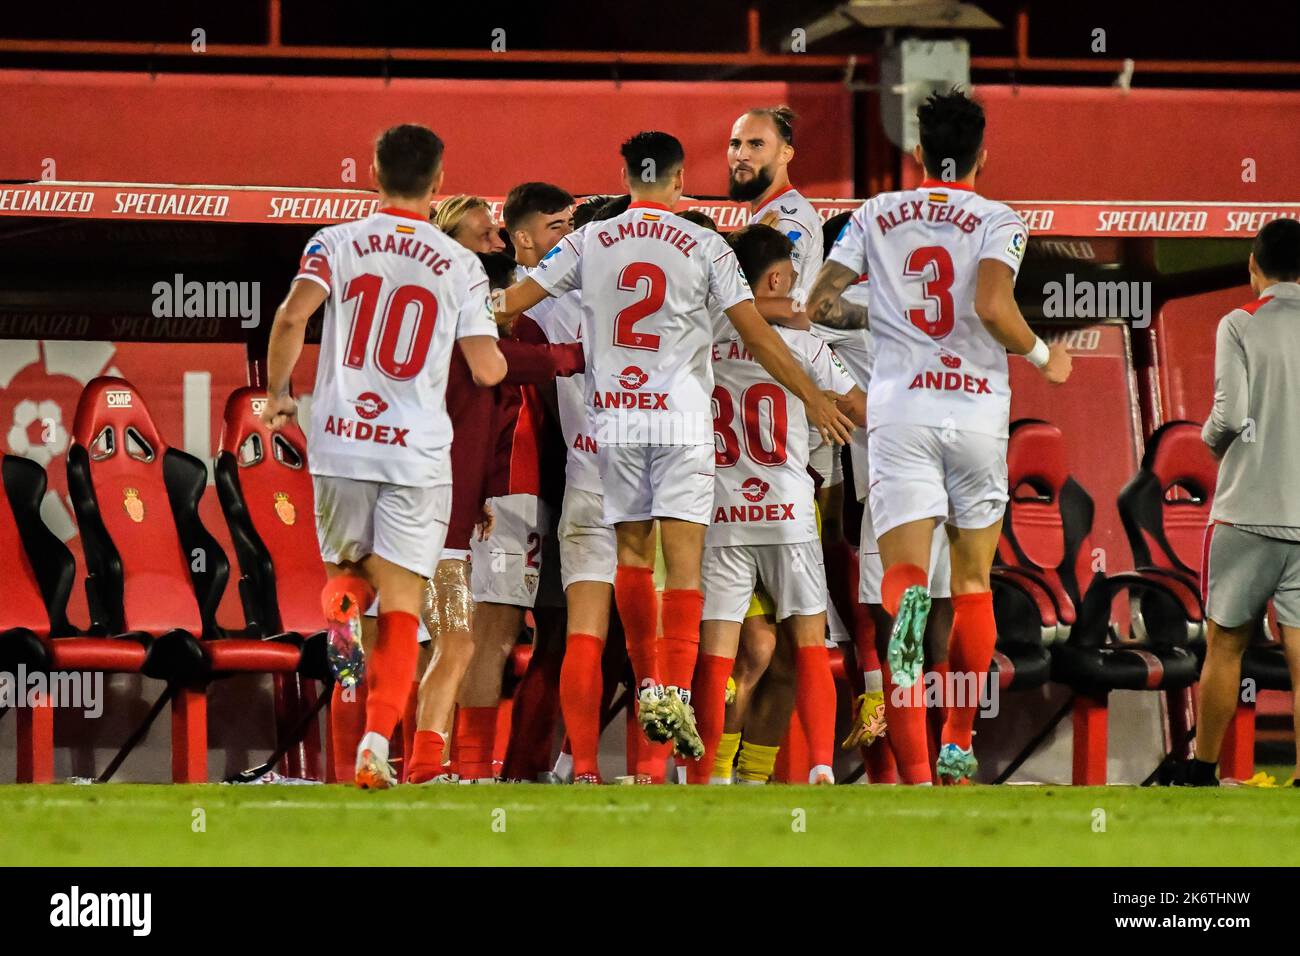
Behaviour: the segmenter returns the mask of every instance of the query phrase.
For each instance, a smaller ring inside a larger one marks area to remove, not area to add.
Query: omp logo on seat
[[[371,420],[377,417],[389,408],[388,404],[378,395],[372,392],[365,392],[358,396],[353,402],[358,415],[364,419]]]
[[[132,393],[128,390],[112,390],[105,393],[107,407],[124,408],[128,408],[132,407]]]
[[[265,409],[267,402],[267,398],[252,398],[250,401],[252,411],[254,415],[260,417]]]

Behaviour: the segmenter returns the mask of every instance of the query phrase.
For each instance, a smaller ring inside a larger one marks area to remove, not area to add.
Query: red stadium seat
[[[76,411],[68,457],[68,483],[84,544],[88,574],[86,585],[92,625],[101,634],[131,634],[149,647],[143,673],[167,680],[171,697],[173,777],[176,782],[201,782],[207,780],[207,733],[206,688],[211,679],[235,673],[286,673],[297,669],[301,651],[291,644],[224,636],[215,623],[215,611],[230,571],[226,556],[198,518],[198,504],[208,477],[202,462],[164,442],[137,390],[122,378],[100,377],[86,385]]]
[[[56,655],[52,639],[61,638],[60,652],[78,645],[83,653],[59,653],[64,670],[91,668],[86,650],[93,649],[99,639],[70,638],[71,631],[66,618],[66,608],[76,569],[70,550],[44,525],[39,509],[46,490],[46,474],[39,464],[6,454],[0,467],[3,478],[3,492],[0,496],[0,561],[6,569],[5,599],[0,604],[0,672],[50,672]],[[50,782],[53,778],[53,711],[50,701],[30,706],[18,706],[17,710],[17,782]],[[123,641],[119,669],[138,670],[145,657],[141,645]]]
[[[1137,565],[1168,576],[1196,596],[1202,614],[1188,624],[1192,650],[1204,654],[1203,562],[1205,541],[1219,468],[1200,437],[1200,426],[1188,421],[1170,421],[1159,427],[1151,437],[1140,470],[1120,495],[1119,508]],[[1263,617],[1242,660],[1242,678],[1253,683],[1255,690],[1291,690],[1289,674],[1282,646],[1271,639]],[[1221,768],[1224,778],[1248,779],[1254,772],[1255,701],[1241,701],[1222,748]],[[1133,614],[1134,632],[1143,635],[1151,628],[1169,627],[1169,620],[1182,620],[1182,604],[1156,591],[1142,595]]]
[[[259,415],[266,397],[263,390],[248,387],[235,390],[226,402],[215,474],[218,494],[231,534],[240,571],[239,592],[248,627],[265,637],[288,642],[304,649],[298,675],[276,675],[277,698],[282,704],[281,734],[294,722],[295,715],[315,703],[316,688],[299,678],[313,678],[329,684],[332,680],[325,655],[325,626],[319,597],[326,580],[315,533],[313,487],[307,464],[305,436],[296,425],[273,434],[262,425]],[[313,723],[303,741],[295,745],[286,756],[283,771],[287,776],[320,779],[320,737]]]
[[[1196,658],[1186,650],[1186,617],[1172,631],[1162,630],[1142,642],[1120,642],[1110,623],[1111,608],[1118,594],[1129,590],[1139,595],[1151,590],[1178,596],[1176,588],[1159,575],[1141,570],[1092,575],[1085,586],[1080,584],[1081,568],[1086,572],[1094,508],[1092,499],[1067,471],[1064,439],[1059,429],[1045,422],[1023,421],[1012,426],[1008,448],[1008,484],[1011,495],[995,574],[1004,615],[999,618],[999,647],[1031,643],[1034,623],[1051,642],[1051,678],[1075,690],[1073,783],[1094,785],[1106,782],[1107,698],[1112,689],[1159,690],[1189,686],[1196,678]],[[1199,612],[1194,594],[1181,592],[1187,618]],[[1019,605],[1018,615],[1008,609]]]

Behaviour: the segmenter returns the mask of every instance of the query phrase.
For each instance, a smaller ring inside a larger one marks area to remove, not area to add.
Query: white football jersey
[[[633,202],[626,213],[608,220],[590,223],[561,240],[540,263],[533,276],[552,296],[582,289],[582,339],[586,361],[586,397],[597,442],[630,445],[697,445],[711,442],[710,397],[713,385],[709,349],[714,335],[707,300],[711,294],[722,311],[753,297],[731,248],[719,234],[680,218],[660,204]]]
[[[869,429],[883,424],[906,423],[1007,437],[1010,400],[1006,351],[984,328],[974,309],[978,262],[988,258],[1006,263],[1017,275],[1027,243],[1028,228],[1014,211],[959,184],[927,180],[915,189],[881,194],[865,202],[852,216],[828,258],[869,277],[868,288],[871,326],[879,369],[875,369],[868,398]]]
[[[794,289],[800,301],[804,299],[821,266],[823,259],[823,219],[808,200],[792,186],[788,186],[750,214],[750,223],[760,222],[773,227],[789,238],[793,244],[793,262],[796,275]]]
[[[420,487],[449,483],[452,475],[441,452],[452,443],[452,426],[444,404],[449,362],[456,338],[497,335],[485,272],[477,257],[418,215],[389,208],[364,219],[326,227],[308,241],[295,280],[313,281],[328,290],[308,440],[309,469],[316,474]]]
[[[809,427],[802,401],[774,380],[748,352],[738,335],[712,347],[714,377],[713,402],[715,457],[715,491],[713,520],[706,533],[706,546],[789,543],[818,540],[813,480],[808,471]],[[855,384],[829,347],[809,332],[776,327],[793,355],[820,389],[844,393],[851,390]]]
[[[561,430],[566,446],[566,484],[584,491],[601,493],[596,443],[586,400],[586,372],[556,378],[557,404]],[[527,311],[541,327],[552,344],[581,343],[581,291],[575,290],[556,297],[549,297]],[[521,270],[522,275],[535,276],[537,269]]]

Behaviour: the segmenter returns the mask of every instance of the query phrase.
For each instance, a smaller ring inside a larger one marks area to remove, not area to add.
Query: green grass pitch
[[[678,865],[1300,865],[1300,789],[1223,788],[1218,790],[985,786],[933,789],[890,787],[654,787],[461,786],[407,787],[375,794],[337,786],[0,786],[0,860],[9,865]]]

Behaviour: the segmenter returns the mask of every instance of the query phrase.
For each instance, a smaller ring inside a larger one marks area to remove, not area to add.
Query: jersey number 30
[[[741,397],[742,430],[745,449],[750,459],[763,466],[779,466],[787,459],[787,409],[785,393],[780,387],[772,383],[757,383],[746,388]],[[716,467],[730,467],[738,462],[740,454],[740,441],[733,426],[735,411],[731,394],[721,386],[716,386],[713,393],[714,406],[715,462]],[[762,404],[766,401],[769,406],[769,433],[765,436],[760,415]]]
[[[948,251],[939,245],[917,248],[908,256],[903,273],[909,277],[920,277],[924,279],[922,292],[927,302],[926,306],[907,309],[907,316],[910,322],[927,335],[934,338],[941,338],[952,332],[955,317],[953,300],[950,291],[954,278],[954,267]],[[931,303],[937,311],[937,317],[931,318]]]
[[[374,363],[384,375],[396,380],[407,380],[416,376],[425,364],[437,317],[437,301],[431,291],[419,285],[399,286],[388,298],[374,349]],[[383,281],[379,275],[363,274],[348,282],[343,301],[357,299],[342,364],[354,369],[363,367]],[[411,306],[415,306],[414,328],[406,338],[403,333]],[[406,346],[402,357],[397,354],[399,344],[405,339]]]

